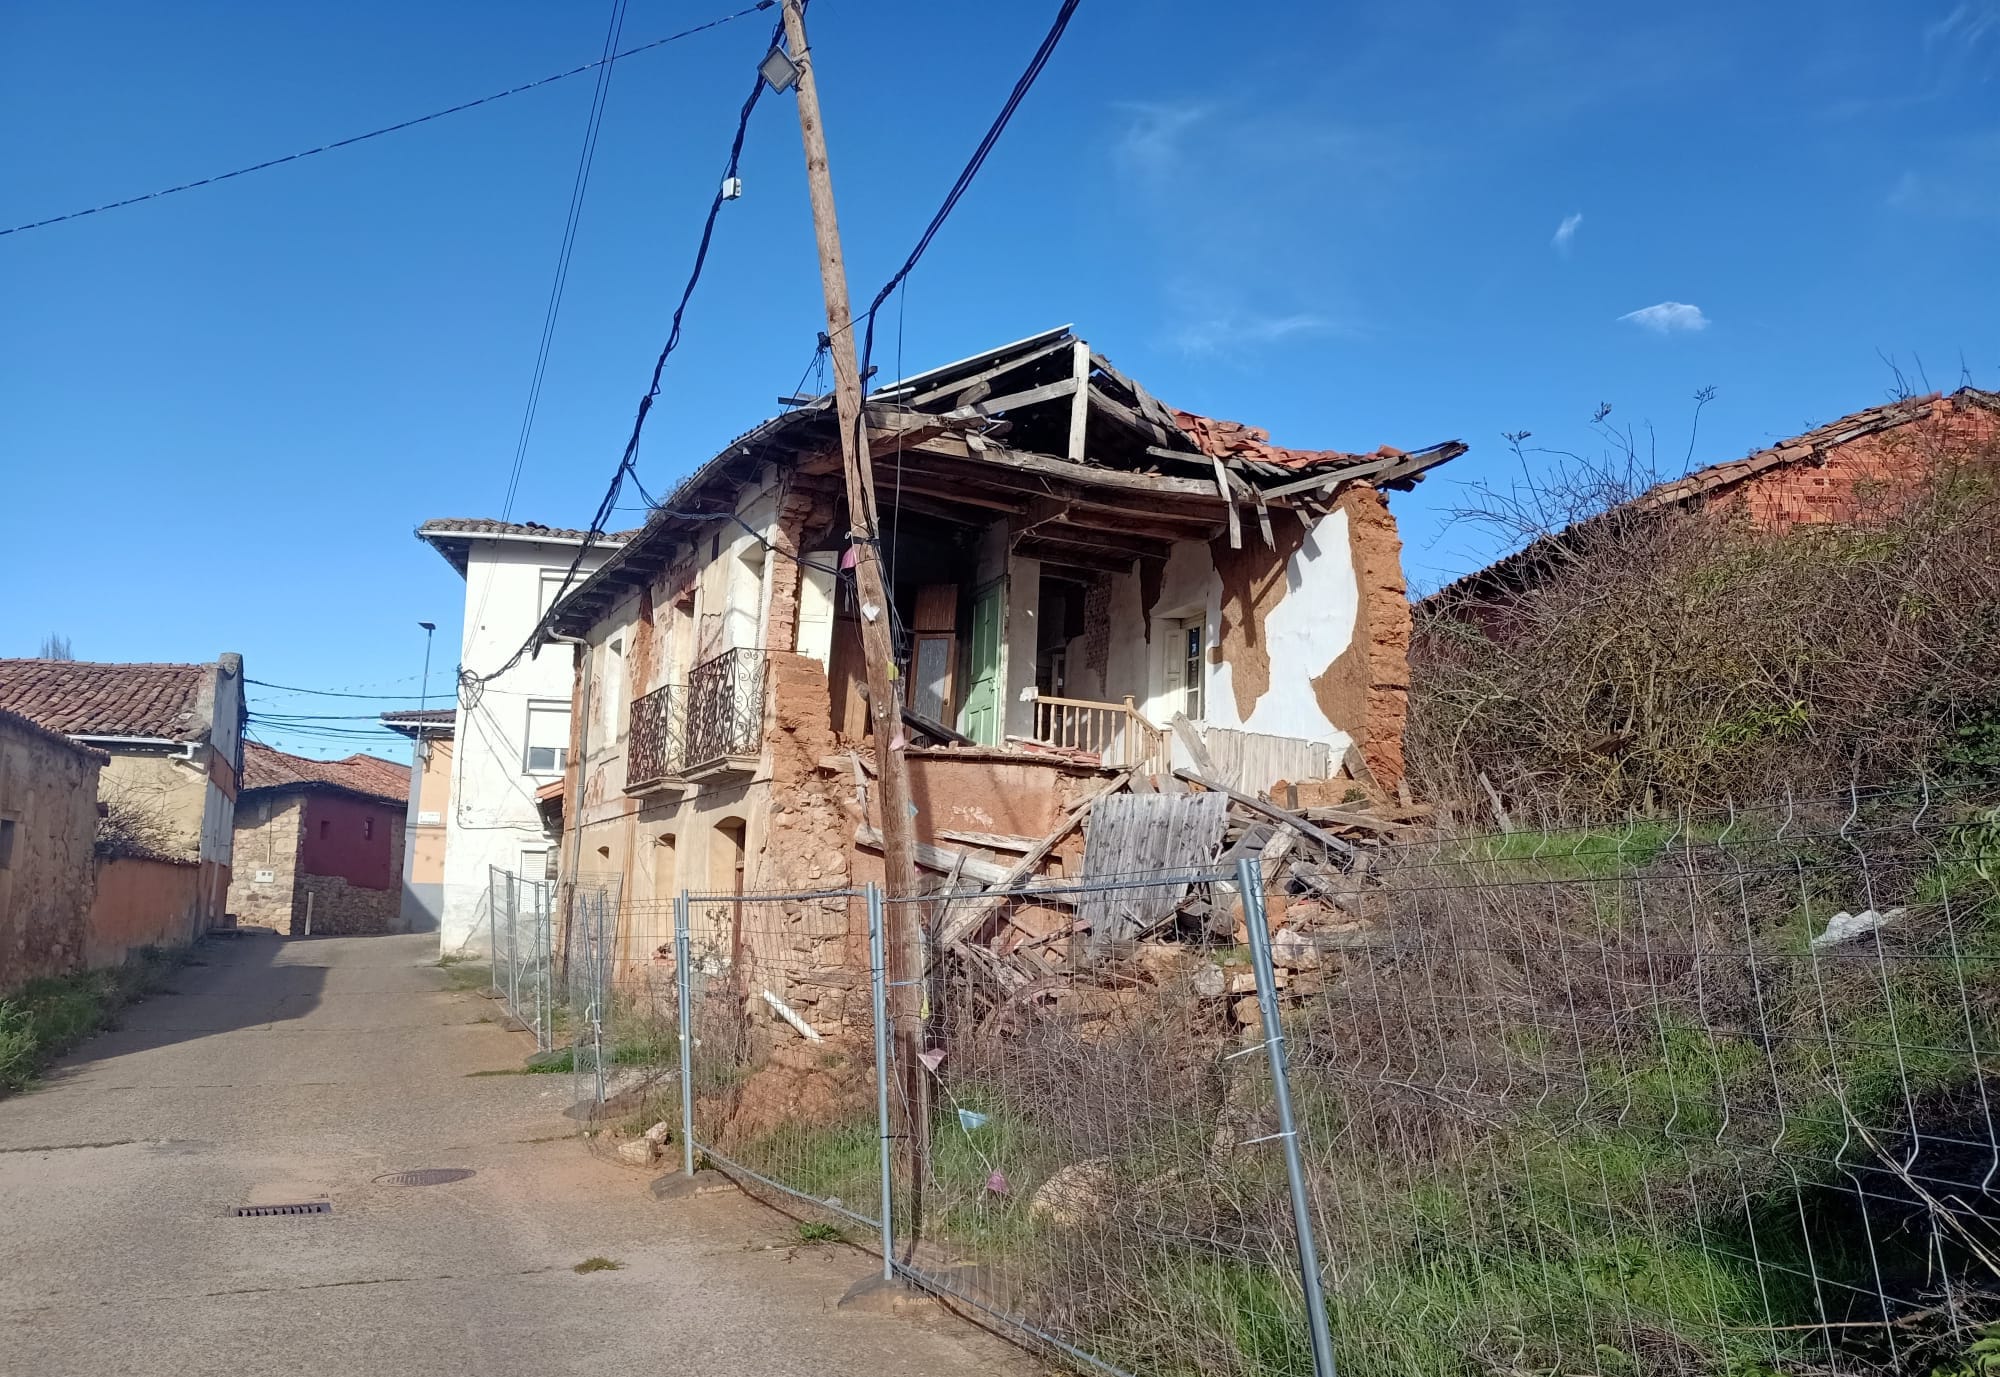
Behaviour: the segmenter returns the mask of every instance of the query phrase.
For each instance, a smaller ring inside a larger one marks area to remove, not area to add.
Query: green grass
[[[446,973],[446,989],[457,992],[491,989],[491,969],[483,964],[475,964],[464,958],[442,957],[437,964]]]
[[[623,1269],[624,1264],[602,1256],[593,1256],[573,1266],[572,1270],[579,1274],[585,1274]]]
[[[846,1237],[842,1229],[827,1223],[812,1221],[802,1221],[797,1226],[796,1232],[800,1243],[811,1245],[846,1242]]]
[[[92,1034],[112,1026],[119,1009],[164,988],[167,979],[185,958],[185,953],[147,946],[134,953],[122,966],[30,981],[0,1000],[0,1094],[18,1091],[30,1084],[48,1062]]]

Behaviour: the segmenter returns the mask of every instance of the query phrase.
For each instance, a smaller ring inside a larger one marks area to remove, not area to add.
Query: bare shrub
[[[1914,481],[1863,493],[1865,509],[1850,523],[1760,529],[1735,505],[1663,507],[1629,503],[1651,474],[1627,449],[1607,463],[1564,465],[1541,486],[1485,495],[1479,517],[1536,539],[1527,552],[1523,585],[1442,597],[1418,612],[1408,745],[1413,774],[1444,802],[1481,800],[1480,773],[1508,798],[1558,817],[1823,791],[1945,768],[2000,768],[2000,447],[1968,445],[1913,426],[1898,460]]]
[[[178,858],[181,851],[177,829],[160,801],[145,794],[127,790],[109,795],[102,803],[95,842],[96,854],[106,858],[127,857],[145,859]]]

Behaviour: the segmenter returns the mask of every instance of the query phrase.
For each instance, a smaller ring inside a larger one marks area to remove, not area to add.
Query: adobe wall
[[[0,856],[0,994],[29,979],[77,970],[87,961],[90,917],[95,885],[94,847],[97,822],[97,792],[103,757],[11,717],[0,716],[0,820],[8,821],[5,856]]]
[[[204,898],[202,890],[204,867],[196,862],[135,857],[99,859],[86,953],[87,963],[94,968],[120,964],[137,948],[148,946],[169,947],[187,944],[197,933],[203,918]]]

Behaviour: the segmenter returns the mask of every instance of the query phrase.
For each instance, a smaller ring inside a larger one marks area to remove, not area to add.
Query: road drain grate
[[[428,1168],[391,1174],[376,1178],[379,1184],[413,1187],[447,1184],[467,1179],[475,1174],[473,1170],[454,1168]]]
[[[320,1201],[270,1205],[250,1205],[234,1207],[233,1217],[255,1217],[329,1214],[333,1211],[330,1201]]]

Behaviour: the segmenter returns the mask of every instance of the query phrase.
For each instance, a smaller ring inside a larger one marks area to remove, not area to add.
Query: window
[[[371,840],[374,835],[375,820],[372,814],[363,818],[362,835],[364,840]]]
[[[1184,711],[1189,719],[1199,721],[1203,719],[1203,674],[1204,628],[1200,619],[1182,624],[1177,648],[1183,659]]]
[[[544,568],[539,571],[540,582],[538,604],[538,617],[548,611],[564,590],[564,585],[569,575],[567,568]]]
[[[1164,620],[1164,691],[1159,708],[1166,717],[1180,711],[1193,721],[1203,720],[1205,704],[1205,676],[1206,642],[1204,617],[1198,616]]]
[[[570,731],[570,717],[568,705],[558,702],[533,702],[528,705],[523,770],[530,774],[558,774],[567,766]]]
[[[321,819],[318,824],[318,831],[319,839],[323,841],[330,839],[331,822],[327,819]]]
[[[0,870],[11,869],[17,824],[15,819],[0,819]]]
[[[615,742],[625,735],[625,723],[621,720],[622,698],[626,672],[623,637],[617,637],[607,641],[601,674],[601,696],[604,735],[607,741]]]

